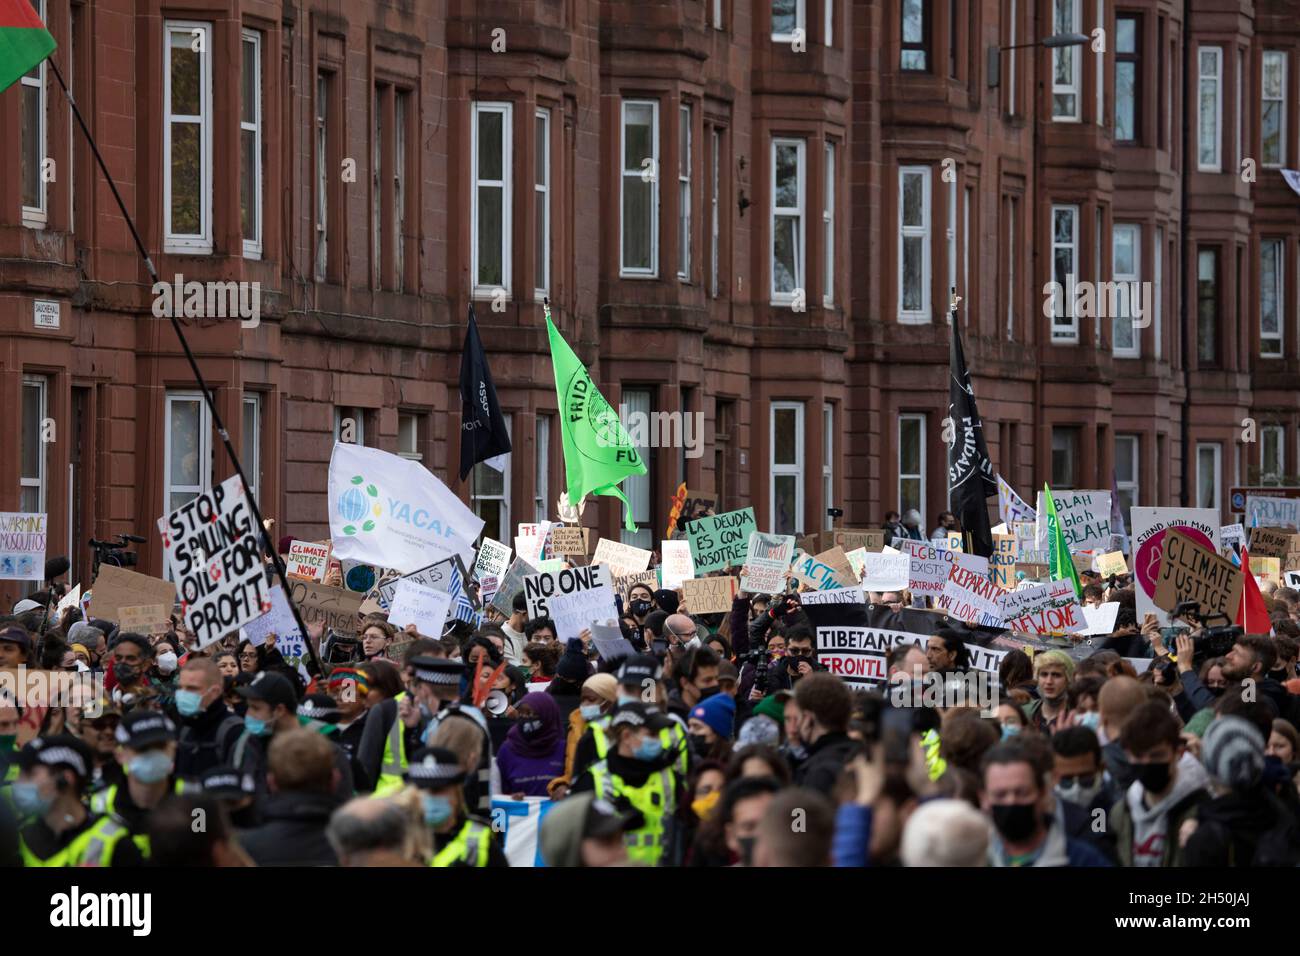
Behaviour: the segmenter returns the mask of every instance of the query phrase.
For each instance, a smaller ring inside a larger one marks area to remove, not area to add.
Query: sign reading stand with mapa
[[[158,520],[158,527],[163,540],[166,566],[175,583],[186,625],[196,636],[201,649],[267,612],[271,607],[261,555],[260,536],[240,478],[236,475]]]

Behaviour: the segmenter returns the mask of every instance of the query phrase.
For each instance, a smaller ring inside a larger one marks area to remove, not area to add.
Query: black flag
[[[955,309],[952,313],[952,333],[950,353],[950,415],[954,437],[949,447],[948,459],[950,494],[949,507],[960,521],[966,536],[968,552],[989,558],[993,545],[986,500],[997,493],[996,479],[989,456],[965,358]]]
[[[467,331],[463,350],[460,377],[460,394],[462,402],[462,426],[460,460],[460,480],[464,481],[476,463],[511,452],[512,448],[505,421],[502,415],[482,344],[478,333],[473,305],[469,307]]]

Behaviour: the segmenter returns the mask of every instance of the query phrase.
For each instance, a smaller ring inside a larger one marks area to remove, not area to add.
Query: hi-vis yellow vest
[[[403,777],[408,768],[408,761],[406,752],[404,727],[400,715],[400,703],[407,693],[403,691],[393,698],[398,707],[386,741],[380,773],[374,792],[375,797],[387,796],[401,790],[405,785]]]
[[[102,817],[92,826],[72,840],[68,845],[47,859],[38,858],[27,846],[20,833],[19,838],[21,856],[25,867],[109,867],[115,850],[121,841],[130,835],[126,825],[110,817]]]
[[[105,790],[100,791],[92,795],[90,802],[91,813],[102,815],[110,815],[120,820],[116,815],[116,797],[118,793],[119,784],[113,784]],[[144,857],[148,858],[151,851],[151,844],[147,833],[134,833],[132,839]],[[184,791],[185,785],[183,780],[177,779],[174,784],[173,793],[180,794]]]
[[[684,778],[687,774],[689,757],[685,731],[681,725],[675,721],[672,726],[659,731],[659,738],[664,747],[665,752],[675,753],[673,764],[673,770]],[[604,715],[588,725],[592,731],[597,760],[605,760],[611,747],[611,738],[609,732],[610,715]]]
[[[454,839],[435,855],[430,865],[432,867],[449,867],[459,865],[466,865],[482,868],[488,866],[491,832],[488,827],[473,820],[468,820]]]
[[[629,803],[643,815],[646,824],[641,828],[624,834],[629,859],[651,865],[658,865],[666,846],[666,819],[674,812],[675,782],[672,769],[665,768],[651,775],[641,787],[632,787],[610,770],[605,759],[590,766],[596,798],[612,802],[621,797],[626,797]]]

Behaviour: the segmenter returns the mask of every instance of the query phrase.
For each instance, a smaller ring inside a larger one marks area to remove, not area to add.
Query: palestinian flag
[[[39,64],[54,51],[56,44],[28,0],[0,0],[0,92],[6,90],[23,75]]]

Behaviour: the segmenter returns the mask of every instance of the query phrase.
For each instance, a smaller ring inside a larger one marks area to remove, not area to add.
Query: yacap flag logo
[[[485,522],[475,515],[445,485],[420,464],[380,450],[346,443],[337,443],[329,467],[328,498],[333,555],[340,560],[350,560],[409,573],[453,554],[459,554],[466,563],[473,562],[473,543],[481,533]]]

